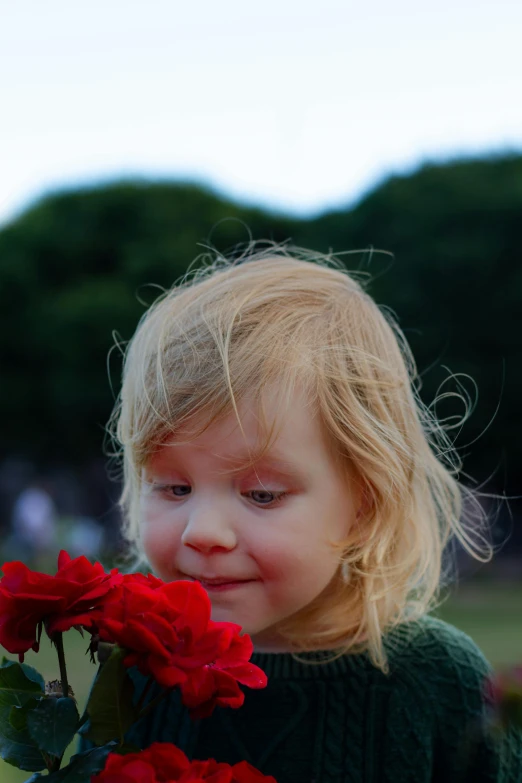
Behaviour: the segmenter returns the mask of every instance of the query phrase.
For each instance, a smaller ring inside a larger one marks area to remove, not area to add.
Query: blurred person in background
[[[98,560],[105,546],[105,532],[102,526],[95,520],[87,516],[81,516],[74,519],[73,523],[67,533],[65,542],[68,553],[73,557],[77,557],[82,555],[92,560]]]
[[[57,508],[45,481],[34,481],[22,491],[15,502],[12,513],[11,522],[12,533],[7,548],[10,554],[16,557],[32,568],[41,567],[42,561],[56,546]]]

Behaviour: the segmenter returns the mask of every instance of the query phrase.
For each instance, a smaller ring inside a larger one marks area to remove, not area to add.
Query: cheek
[[[171,535],[167,536],[149,525],[143,528],[141,535],[141,548],[154,574],[158,577],[168,582],[178,578],[178,574],[175,568],[175,564],[177,559],[177,542]]]
[[[329,580],[338,566],[338,556],[335,552],[325,541],[303,534],[304,535],[284,537],[279,536],[271,541],[260,541],[258,546],[252,549],[265,577],[269,580],[283,581],[290,586],[294,585],[297,590],[302,590],[305,583],[309,580],[310,586]]]
[[[160,537],[152,526],[148,524],[142,524],[140,532],[140,539],[141,547],[151,565],[155,567],[158,558],[161,554]]]
[[[178,542],[178,536],[175,527],[171,524],[167,524],[163,516],[152,509],[147,504],[143,504],[142,509],[142,516],[140,528],[140,541],[141,547],[150,563],[156,570],[160,570],[161,564],[171,562],[173,554],[177,548]]]

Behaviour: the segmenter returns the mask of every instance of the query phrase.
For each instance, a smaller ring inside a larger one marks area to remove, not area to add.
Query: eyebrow
[[[289,478],[292,478],[296,476],[303,476],[304,472],[301,466],[295,464],[287,460],[274,456],[268,455],[255,460],[252,467],[255,468],[259,467],[272,469]],[[246,469],[249,466],[245,466]]]
[[[260,455],[254,451],[250,455],[245,452],[241,452],[233,456],[226,456],[225,459],[233,466],[232,469],[247,469],[261,467],[267,467],[276,470],[280,473],[290,477],[303,474],[302,468],[294,463],[276,454],[270,454]],[[249,463],[252,458],[252,465]]]
[[[254,450],[250,454],[245,451],[241,451],[233,455],[222,455],[224,460],[230,465],[230,471],[224,470],[225,474],[229,472],[239,472],[256,469],[266,468],[270,469],[287,478],[306,477],[307,473],[302,467],[281,456],[276,453],[269,453],[262,456]],[[174,461],[179,461],[182,457],[177,454],[175,449],[171,452],[174,457]],[[249,463],[252,458],[252,464]]]

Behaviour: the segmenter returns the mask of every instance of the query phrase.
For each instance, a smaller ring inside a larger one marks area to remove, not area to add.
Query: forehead
[[[191,417],[190,425],[179,427],[152,459],[174,459],[178,456],[197,458],[206,455],[218,460],[229,470],[239,469],[252,460],[257,464],[270,463],[282,470],[306,465],[312,453],[318,456],[327,449],[318,420],[306,395],[298,390],[286,399],[276,392],[266,392],[263,400],[244,399],[238,403],[239,422],[233,410],[217,421],[210,421],[205,415]]]

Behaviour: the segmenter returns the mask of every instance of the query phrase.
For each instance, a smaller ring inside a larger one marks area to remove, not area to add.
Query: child
[[[126,536],[163,580],[198,579],[210,594],[214,620],[238,622],[256,645],[253,661],[268,674],[268,688],[249,692],[240,711],[217,708],[210,718],[192,723],[175,692],[128,734],[129,741],[144,748],[154,741],[173,741],[194,758],[211,758],[232,763],[245,759],[281,783],[341,783],[351,781],[403,783],[522,781],[522,741],[513,732],[500,739],[487,732],[483,683],[491,669],[480,651],[467,635],[429,615],[447,571],[442,556],[455,538],[475,559],[489,560],[492,549],[462,516],[463,499],[481,514],[479,502],[456,478],[459,467],[443,429],[416,395],[414,362],[402,332],[387,311],[381,311],[353,275],[331,257],[278,247],[246,255],[234,263],[220,258],[161,297],[142,320],[126,354],[121,398],[113,418],[124,459],[123,506]]]

